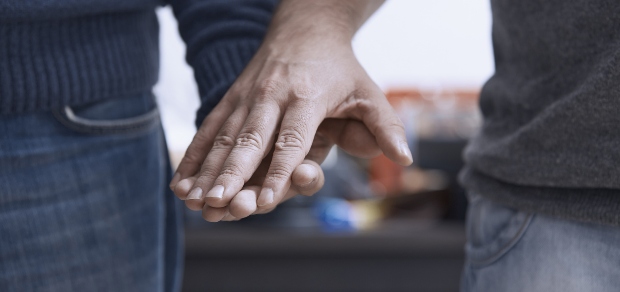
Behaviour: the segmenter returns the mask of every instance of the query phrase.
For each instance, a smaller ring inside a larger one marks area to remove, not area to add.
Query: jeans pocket
[[[59,122],[68,128],[79,133],[104,135],[105,134],[122,134],[142,132],[158,124],[159,120],[159,112],[155,101],[154,96],[151,92],[144,93],[126,97],[108,99],[84,105],[76,106],[66,106],[61,109],[54,110],[53,115]]]
[[[470,204],[468,212],[467,225],[467,242],[465,247],[467,258],[472,267],[481,267],[492,264],[513,248],[522,237],[530,223],[534,214],[524,212],[497,204],[478,195],[474,194],[470,194]]]

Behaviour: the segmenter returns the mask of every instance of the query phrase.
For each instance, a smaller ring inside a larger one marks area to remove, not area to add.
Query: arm
[[[187,46],[186,60],[193,69],[201,100],[201,105],[196,116],[196,125],[200,125],[219,102],[258,50],[263,40],[278,0],[169,0],[179,24],[180,33]],[[323,181],[322,171],[317,163],[323,160],[327,153],[327,144],[324,143],[313,151],[318,154],[311,160],[306,160],[296,172],[295,183],[289,193],[289,197],[294,193],[312,194],[322,187]],[[171,184],[171,188],[175,190],[176,185],[181,179],[191,178],[185,183],[193,181],[192,177],[200,170],[203,162],[213,143],[213,137],[200,132],[187,151]],[[200,210],[204,204],[204,200],[189,200],[185,202],[191,209]],[[188,191],[181,186],[176,193],[180,193],[180,198],[186,199]],[[221,119],[214,122],[213,128],[219,128],[225,119]],[[253,181],[257,183],[263,182],[258,172]],[[228,210],[220,207],[220,213]],[[237,201],[242,202],[243,195]],[[267,160],[264,165],[269,165]]]
[[[258,50],[263,40],[277,4],[278,0],[169,0],[177,19],[180,33],[187,47],[186,59],[188,64],[193,68],[198,87],[201,100],[201,104],[196,117],[196,125],[200,125],[206,116],[219,102]]]
[[[205,209],[226,207],[252,178],[254,174],[264,163],[263,158],[271,157],[256,204],[258,212],[272,209],[286,197],[291,181],[295,179],[294,171],[311,152],[313,141],[322,122],[327,118],[348,119],[363,126],[360,133],[368,132],[380,150],[393,160],[404,165],[413,162],[406,141],[402,124],[377,86],[373,83],[354,57],[351,46],[351,40],[355,32],[381,3],[374,1],[289,1],[282,2],[275,15],[263,44],[248,66],[202,125],[194,141],[210,140],[214,142],[205,159],[200,173],[193,177],[191,188],[174,189],[179,197],[199,193],[206,198]]]

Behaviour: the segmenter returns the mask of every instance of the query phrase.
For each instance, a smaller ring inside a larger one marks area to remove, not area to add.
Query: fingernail
[[[216,186],[215,186],[209,191],[205,197],[214,198],[223,198],[224,188],[222,185],[218,185]]]
[[[173,191],[176,185],[179,181],[180,179],[180,175],[179,173],[175,173],[175,174],[172,179],[169,186]]]
[[[258,200],[257,205],[262,207],[263,206],[268,205],[273,203],[273,199],[274,195],[273,190],[269,188],[263,188],[261,192]]]
[[[409,147],[407,143],[403,141],[402,140],[399,144],[399,152],[403,155],[407,156],[409,158],[410,162],[413,162],[413,159],[412,154]]]
[[[293,174],[293,181],[298,184],[299,187],[304,187],[309,185],[313,182],[318,178],[318,174],[317,171],[314,166],[307,164],[300,164],[302,165],[298,166]]]
[[[195,188],[188,194],[187,199],[190,200],[198,200],[202,198],[202,194],[203,192],[201,188],[197,187],[198,188]]]
[[[189,192],[193,185],[193,182],[189,179],[183,179],[174,187],[173,191],[182,193],[186,193]]]

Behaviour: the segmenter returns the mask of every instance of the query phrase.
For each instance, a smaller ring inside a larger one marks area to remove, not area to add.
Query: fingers
[[[403,124],[381,91],[376,85],[372,84],[368,91],[360,92],[359,100],[356,109],[360,118],[366,126],[375,137],[379,147],[388,158],[401,165],[406,166],[411,164],[413,160],[406,138]],[[378,95],[381,98],[373,98]]]
[[[305,160],[302,164],[296,167],[291,178],[293,186],[288,191],[278,204],[283,202],[293,197],[297,194],[312,195],[321,189],[325,180],[324,175],[318,163],[310,160]],[[252,186],[247,186],[237,194],[234,197],[230,202],[228,209],[231,216],[236,220],[247,217],[253,214],[261,214],[271,212],[276,206],[259,210],[257,204],[257,198],[261,189],[259,185]]]
[[[241,219],[236,218],[230,214],[227,214],[227,215],[223,217],[221,221],[237,221]]]
[[[378,145],[374,136],[362,122],[351,119],[326,119],[320,124],[317,134],[317,138],[320,134],[326,136],[329,141],[333,141],[335,143],[343,150],[353,156],[364,158],[372,158],[381,154],[381,150]],[[313,149],[315,148],[315,144],[313,143]]]
[[[233,197],[228,207],[218,208],[212,207],[208,205],[204,205],[203,210],[203,218],[209,222],[228,221],[232,221],[242,219],[254,214],[263,214],[271,211],[276,207],[265,208],[258,211],[257,202],[257,198],[261,187],[257,185],[247,186]],[[324,175],[319,165],[315,161],[305,160],[302,164],[295,168],[291,179],[294,185],[278,203],[283,202],[295,196],[296,194],[311,195],[321,189],[324,184]]]
[[[183,180],[178,183],[175,188],[175,193],[186,194],[190,193],[190,190],[195,182],[197,177],[190,177]],[[204,200],[200,198],[193,197],[187,196],[185,199],[185,204],[190,210],[197,211],[201,210],[204,204]],[[196,194],[192,193],[192,196]]]
[[[186,205],[190,210],[197,211],[201,210],[204,204],[204,200],[200,198],[192,197],[187,195],[190,191],[196,180],[196,177],[188,177],[188,178],[181,180],[175,187],[174,191],[180,199],[182,197],[178,194],[185,194],[182,199],[184,199]],[[192,193],[192,196],[196,194]]]
[[[256,201],[260,187],[258,186],[253,186],[245,188],[238,193],[231,201],[229,207],[229,211],[232,216],[239,219],[247,217],[253,214],[257,209]]]
[[[204,205],[203,209],[202,214],[203,219],[209,222],[218,222],[220,221],[229,214],[228,208],[217,208],[211,207],[207,205]]]
[[[275,132],[280,118],[280,107],[274,102],[267,101],[259,104],[253,108],[241,130],[237,136],[234,148],[232,149],[221,170],[219,175],[213,184],[212,190],[207,194],[206,203],[214,207],[225,207],[235,195],[241,190],[245,183],[251,178],[266,155],[271,149]]]
[[[292,188],[296,193],[308,196],[312,195],[319,191],[323,186],[325,181],[324,174],[320,166],[317,162],[310,160],[304,160],[304,162],[295,168],[291,177]]]
[[[238,107],[233,113],[224,123],[215,137],[211,149],[204,160],[199,174],[188,196],[194,199],[202,199],[212,187],[213,182],[220,172],[221,168],[228,156],[234,145],[234,140],[239,132],[247,115],[247,109],[243,107]],[[213,192],[209,195],[213,196]]]
[[[176,186],[180,181],[196,174],[203,162],[213,143],[213,138],[224,122],[229,117],[233,110],[232,106],[224,98],[204,120],[194,137],[180,163],[170,184],[170,187],[180,199],[185,199],[189,191],[187,188],[183,188],[184,192],[180,189],[179,192],[175,191]]]
[[[290,106],[282,120],[282,123],[274,149],[272,161],[266,176],[265,181],[257,202],[259,209],[269,209],[275,207],[282,199],[288,190],[291,176],[296,167],[302,163],[310,147],[311,143],[319,124],[323,117],[317,114],[315,109],[310,105],[301,101]]]
[[[194,211],[199,211],[203,208],[204,204],[205,204],[204,199],[198,199],[196,200],[186,200],[185,203],[186,207],[191,210]]]

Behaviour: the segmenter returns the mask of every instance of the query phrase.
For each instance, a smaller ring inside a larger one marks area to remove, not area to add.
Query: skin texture
[[[262,46],[249,64],[218,105],[203,122],[187,151],[170,186],[179,198],[186,200],[188,208],[202,211],[206,221],[233,220],[271,211],[280,203],[298,193],[310,195],[322,188],[324,177],[318,163],[323,161],[332,146],[336,144],[354,156],[371,157],[383,152],[387,157],[402,165],[412,164],[412,158],[406,141],[403,125],[376,84],[372,81],[354,56],[351,44],[352,37],[365,20],[381,5],[381,1],[341,0],[291,1],[283,0],[276,12]]]

